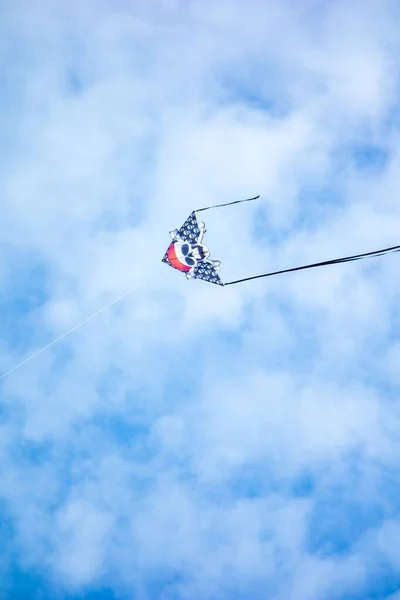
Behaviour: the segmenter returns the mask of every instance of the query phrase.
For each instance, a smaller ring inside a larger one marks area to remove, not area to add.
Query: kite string
[[[67,331],[22,361],[6,372],[0,375],[0,380],[1,380],[22,366],[36,357],[40,354],[54,345],[81,327],[89,321],[93,319],[100,314],[112,306],[119,302],[125,297],[130,294],[141,286],[143,284],[139,284],[126,291],[121,295],[101,308]]]

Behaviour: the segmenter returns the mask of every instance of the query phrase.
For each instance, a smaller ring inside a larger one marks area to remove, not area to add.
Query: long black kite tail
[[[267,273],[249,277],[225,283],[224,286],[236,284],[255,279],[273,276],[275,275],[297,271],[309,269],[324,266],[348,262],[365,259],[365,258],[385,255],[391,253],[400,251],[400,245],[361,254],[340,258],[325,261],[291,268]]]
[[[261,197],[260,196],[259,194],[258,196],[251,198],[240,200],[235,201],[223,204],[221,204],[210,206],[204,208],[198,209],[194,212],[200,212],[208,210],[215,208],[228,206],[240,203],[246,202],[253,201]]]

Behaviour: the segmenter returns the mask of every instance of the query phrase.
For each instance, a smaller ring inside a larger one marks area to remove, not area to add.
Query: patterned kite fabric
[[[224,284],[220,278],[214,267],[211,263],[205,261],[198,264],[195,269],[194,274],[194,278],[200,279],[211,283],[223,286]]]
[[[182,271],[187,271],[187,267],[184,268],[184,265],[179,265],[179,261],[174,260],[174,264],[170,261],[171,250],[178,241],[187,242],[191,248],[196,246],[202,236],[202,232],[199,226],[196,215],[196,211],[193,211],[178,231],[176,232],[172,242],[167,249],[162,261],[173,268]],[[223,286],[224,284],[220,278],[212,261],[206,259],[198,261],[191,271],[191,278],[196,279],[200,279],[214,284]]]
[[[195,210],[193,211],[179,230],[178,234],[181,238],[190,243],[195,243],[199,238],[200,234],[200,230],[197,219]]]

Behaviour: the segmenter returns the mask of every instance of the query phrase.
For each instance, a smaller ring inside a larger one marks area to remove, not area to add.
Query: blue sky
[[[261,194],[259,202],[207,213],[207,242],[225,280],[398,244],[400,169],[398,114],[400,13],[396,0],[370,0],[324,3],[302,0],[183,2],[87,0],[81,3],[8,0],[2,4],[0,23],[0,260],[0,370],[2,374],[133,286],[139,286],[131,295],[0,381],[0,599],[70,600],[400,600],[400,436],[400,371],[398,255],[222,288],[186,279],[160,263],[172,231],[196,208]]]

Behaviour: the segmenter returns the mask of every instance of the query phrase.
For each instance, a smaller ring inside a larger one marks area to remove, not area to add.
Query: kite
[[[197,220],[197,213],[208,210],[256,200],[260,197],[259,195],[252,198],[202,208],[193,211],[180,228],[169,232],[171,241],[161,262],[185,274],[187,279],[198,279],[221,286],[233,285],[256,279],[292,272],[325,266],[359,260],[369,257],[381,256],[387,254],[400,251],[400,245],[390,247],[370,252],[309,264],[251,276],[234,281],[224,283],[221,279],[219,273],[221,261],[210,259],[210,251],[202,241],[207,230],[204,222]]]

